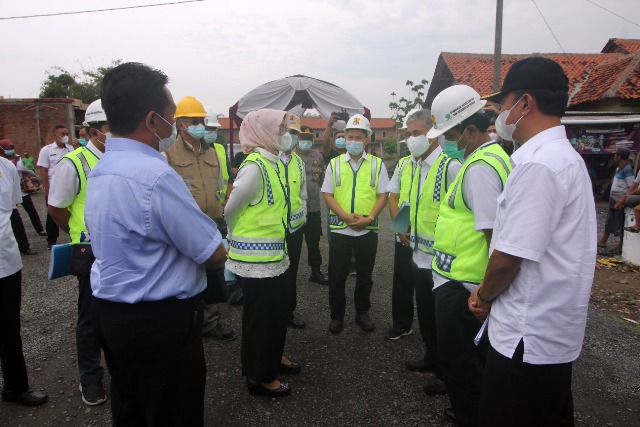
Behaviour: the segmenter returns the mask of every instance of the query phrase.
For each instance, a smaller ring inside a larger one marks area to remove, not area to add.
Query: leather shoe
[[[443,395],[447,393],[447,389],[445,384],[443,380],[437,377],[433,377],[427,384],[423,386],[423,391],[428,395]]]
[[[250,394],[257,395],[263,395],[271,397],[283,397],[289,395],[291,391],[291,387],[289,383],[283,378],[279,378],[280,382],[280,386],[275,389],[271,389],[266,387],[260,383],[251,379],[247,379],[247,384],[248,390]]]
[[[36,255],[37,253],[38,252],[30,248],[25,249],[27,250],[22,251],[22,254],[29,255]]]
[[[331,319],[331,321],[329,327],[329,331],[334,334],[340,333],[342,331],[343,327],[343,320],[344,319],[341,318],[337,319]]]
[[[309,277],[309,282],[318,283],[316,284],[324,285],[328,285],[328,278],[319,270],[321,269],[313,269]]]
[[[445,408],[444,411],[444,416],[447,421],[452,423],[455,424],[456,424],[456,419],[455,414],[453,410],[453,408]]]
[[[421,359],[419,360],[410,360],[405,362],[405,368],[410,371],[417,372],[432,372],[437,370],[437,364],[433,362],[429,359]]]
[[[298,317],[294,314],[289,320],[289,326],[295,329],[302,329],[306,327],[306,323],[300,318]]]
[[[25,406],[38,406],[43,404],[47,402],[48,396],[42,391],[31,388],[25,391],[18,393],[7,390],[2,390],[2,401],[16,401]]]
[[[369,317],[368,314],[365,313],[363,314],[356,315],[355,322],[360,326],[362,330],[366,332],[370,332],[374,330],[375,328],[374,324],[373,323]]]
[[[301,364],[293,361],[294,360],[289,359],[290,363],[291,364],[286,364],[280,363],[279,368],[279,373],[283,374],[292,375],[298,374],[300,373],[302,368]]]

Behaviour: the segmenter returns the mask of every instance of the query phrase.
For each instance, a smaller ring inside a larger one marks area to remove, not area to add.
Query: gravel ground
[[[345,330],[337,336],[329,334],[328,288],[307,282],[306,251],[302,257],[298,286],[298,313],[310,325],[304,330],[289,330],[285,353],[303,363],[303,374],[291,378],[293,392],[290,397],[278,400],[255,397],[248,394],[240,373],[240,340],[224,343],[206,339],[205,348],[208,369],[205,402],[205,425],[234,426],[333,426],[338,425],[361,426],[447,426],[441,413],[448,404],[448,398],[426,396],[421,389],[431,375],[411,373],[402,368],[404,360],[421,356],[424,349],[418,332],[395,342],[384,340],[384,334],[390,325],[390,305],[393,247],[388,215],[382,215],[382,229],[374,277],[371,316],[377,327],[374,333],[364,334],[353,320],[352,294],[354,278],[348,280],[348,300]],[[79,393],[74,330],[77,293],[77,282],[71,276],[50,283],[46,280],[49,258],[45,239],[37,235],[29,223],[27,215],[21,210],[32,246],[39,255],[24,257],[22,336],[31,384],[49,393],[49,403],[34,409],[0,401],[0,426],[110,426],[110,408],[108,404],[89,408],[81,402]],[[574,400],[577,426],[640,426],[640,335],[592,306],[590,310],[584,349],[574,368]],[[239,332],[242,308],[223,305],[221,309],[226,322]],[[44,214],[43,196],[39,194],[32,197],[40,212]],[[324,255],[328,253],[326,239],[321,242]]]

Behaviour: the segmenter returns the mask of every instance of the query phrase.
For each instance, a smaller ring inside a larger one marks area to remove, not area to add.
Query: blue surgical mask
[[[81,138],[78,140],[78,144],[81,146],[86,146],[87,144],[87,140],[85,138]]]
[[[208,132],[203,124],[199,124],[197,125],[193,125],[189,126],[187,130],[190,135],[194,138],[199,140],[200,139],[204,137],[204,135],[208,133]]]
[[[293,150],[298,143],[298,135],[292,134],[291,135],[292,140],[291,145],[291,150]]]
[[[346,147],[346,142],[345,138],[341,137],[335,140],[335,147],[339,149],[345,149]]]
[[[217,131],[213,130],[205,134],[203,138],[207,143],[211,144],[215,142],[217,138]]]
[[[350,141],[346,141],[346,149],[349,154],[354,155],[359,155],[363,152],[364,146],[364,141],[351,140]]]
[[[5,155],[10,156],[14,156],[15,152],[15,150],[13,149],[9,150],[4,150]]]
[[[303,140],[299,141],[299,147],[302,151],[307,152],[311,149],[313,144],[311,140]]]

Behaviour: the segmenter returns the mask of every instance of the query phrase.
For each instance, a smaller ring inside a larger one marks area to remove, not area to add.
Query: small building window
[[[383,131],[383,135],[382,135],[384,139],[386,136],[386,132]]]
[[[320,137],[319,136],[319,132],[316,132],[315,135],[316,138]]]

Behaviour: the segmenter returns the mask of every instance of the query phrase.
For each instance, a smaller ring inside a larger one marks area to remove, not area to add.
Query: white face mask
[[[276,144],[276,149],[279,151],[287,151],[291,149],[292,145],[292,139],[293,141],[291,134],[288,132],[281,136],[274,136],[275,146]]]
[[[513,133],[515,132],[518,122],[525,116],[521,116],[515,123],[511,124],[506,124],[506,121],[508,118],[512,109],[522,100],[522,96],[511,108],[500,113],[496,119],[495,124],[497,135],[501,137],[504,140],[513,141]]]
[[[165,119],[158,114],[154,113],[167,124],[172,126],[172,132],[170,136],[165,138],[160,138],[156,133],[155,135],[159,140],[159,152],[163,152],[167,150],[172,146],[176,139],[177,135],[177,130],[175,122],[171,124]]]
[[[63,144],[68,144],[69,140],[69,137],[65,135],[65,136],[62,137],[60,141]]]
[[[489,135],[492,140],[492,141],[496,141],[498,138],[498,137],[497,133],[493,132],[489,133]]]
[[[419,157],[423,155],[428,149],[430,145],[428,138],[424,134],[419,136],[412,136],[407,139],[407,146],[412,156]]]

